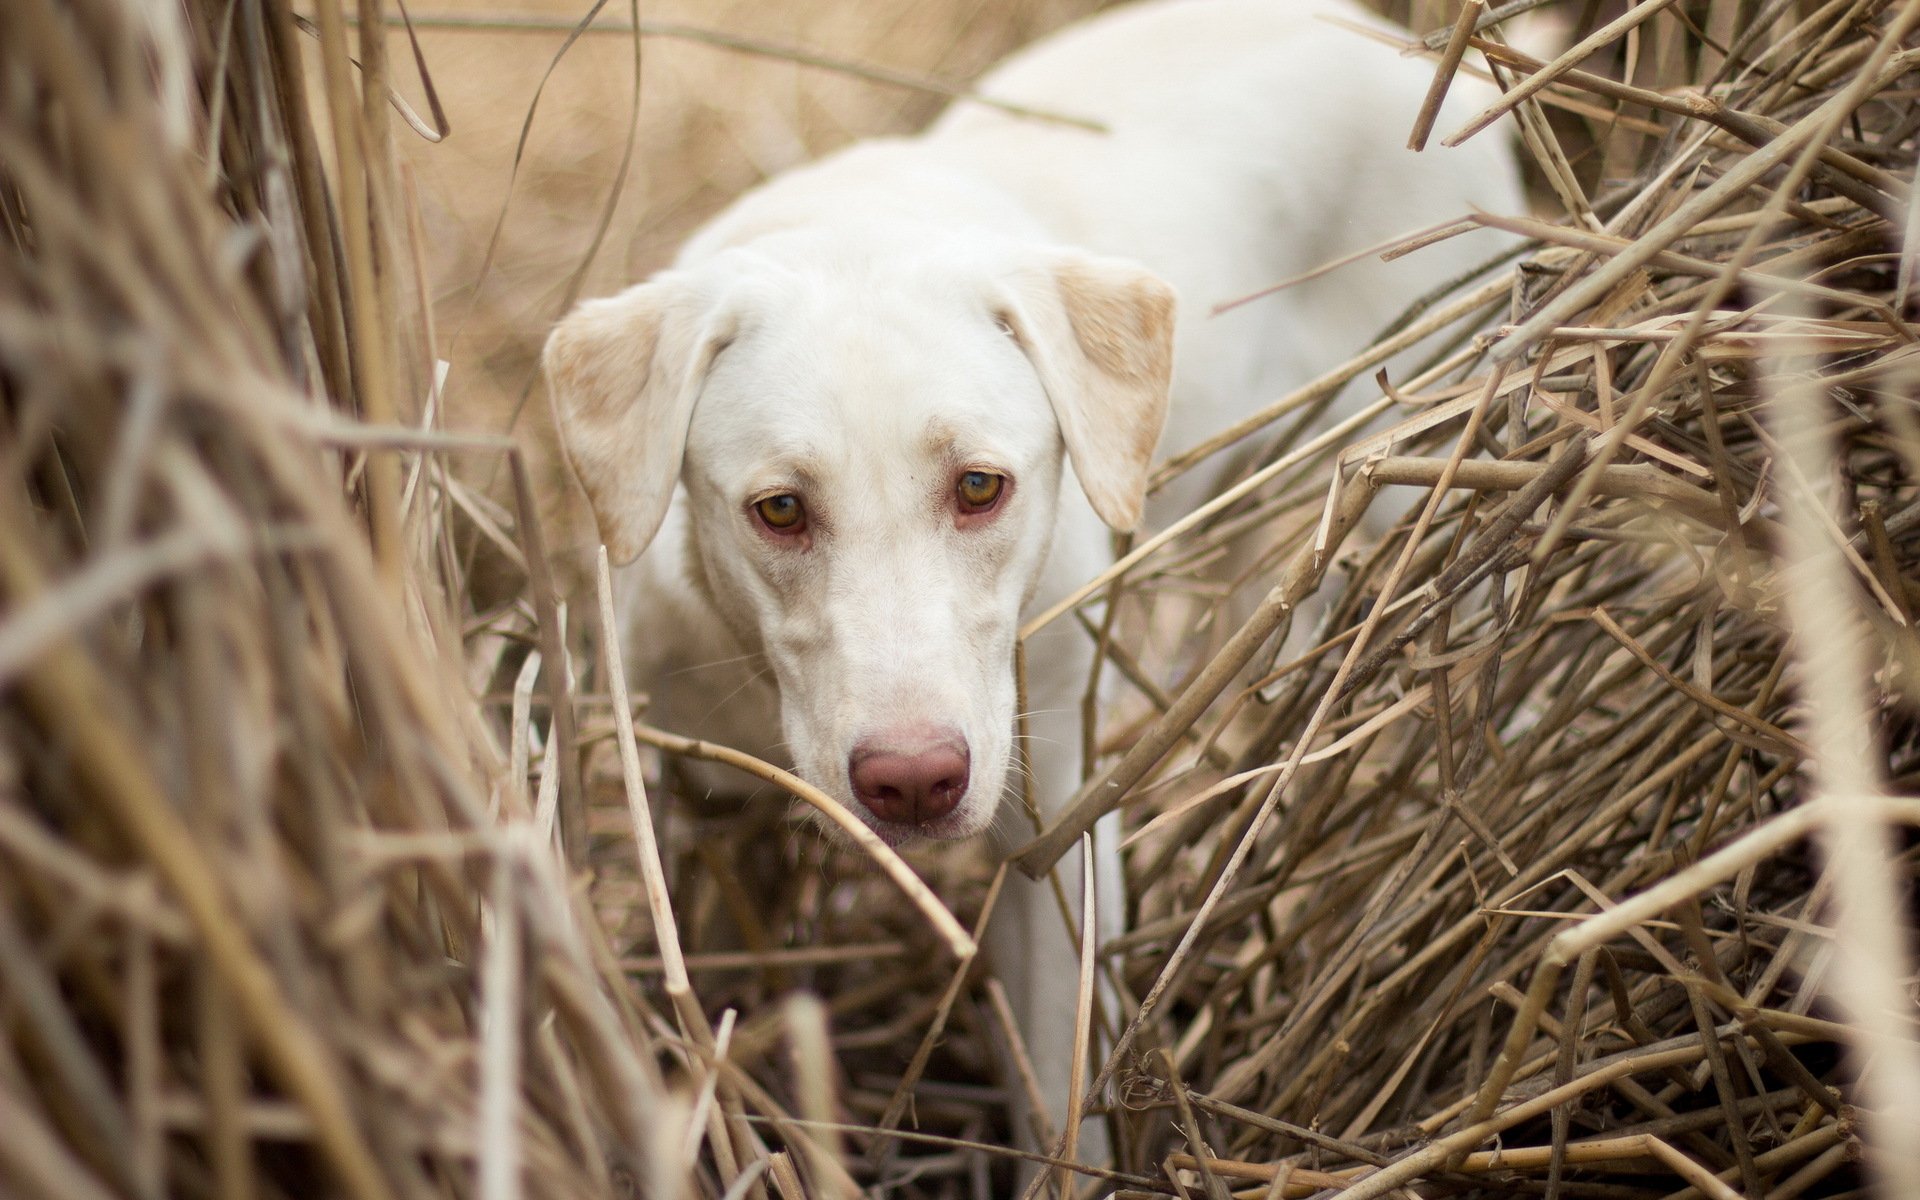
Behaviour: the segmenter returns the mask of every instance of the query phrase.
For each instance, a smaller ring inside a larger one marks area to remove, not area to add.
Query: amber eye
[[[790,493],[782,493],[767,497],[757,502],[754,507],[759,519],[769,528],[777,532],[795,533],[804,523],[805,510],[800,498]]]
[[[1000,498],[1006,481],[1004,476],[984,471],[970,471],[962,473],[956,485],[956,494],[963,511],[980,512],[992,507]]]

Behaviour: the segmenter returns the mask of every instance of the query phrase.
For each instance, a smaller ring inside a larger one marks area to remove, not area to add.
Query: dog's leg
[[[1019,1030],[1031,1057],[1050,1129],[1062,1133],[1071,1093],[1085,1090],[1086,1080],[1072,1078],[1073,1049],[1079,1032],[1080,921],[1083,880],[1079,851],[1063,857],[1050,880],[1034,881],[1012,870],[986,935],[986,950],[995,973],[1006,988]],[[1025,725],[1033,796],[1043,822],[1056,814],[1081,784],[1081,703],[1092,649],[1082,632],[1063,620],[1029,641],[1030,662],[1045,663],[1045,670],[1030,671]],[[1096,946],[1116,935],[1124,924],[1124,891],[1117,846],[1117,816],[1102,819],[1094,834]],[[1081,1160],[1105,1164],[1112,1154],[1105,1123],[1083,1122],[1076,1152]],[[1032,1112],[1016,1073],[1009,1069],[1017,1141],[1031,1142]],[[1010,812],[1003,824],[1007,849],[1030,837],[1034,824],[1025,813]],[[1097,1020],[1088,1052],[1088,1073],[1098,1069],[1108,1043]],[[1113,1020],[1114,997],[1102,987],[1099,1007],[1107,1024]],[[1060,897],[1064,896],[1072,922],[1063,916]]]

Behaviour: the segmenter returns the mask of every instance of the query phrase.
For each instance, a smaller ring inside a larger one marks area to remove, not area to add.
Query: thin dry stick
[[[810,1200],[798,1171],[792,1160],[790,1152],[783,1150],[770,1155],[768,1173],[772,1176],[776,1190],[783,1200]]]
[[[1447,147],[1458,146],[1540,91],[1602,47],[1616,41],[1627,32],[1671,5],[1675,0],[1644,0],[1610,23],[1595,31],[1508,91],[1497,101],[1468,121],[1462,128],[1442,141]]]
[[[1483,0],[1468,0],[1462,7],[1450,37],[1436,66],[1434,78],[1418,112],[1407,145],[1416,152],[1424,150],[1430,133],[1484,9]]]
[[[1071,1162],[1078,1159],[1080,1126],[1084,1115],[1084,1103],[1081,1088],[1085,1079],[1094,1018],[1095,972],[1098,956],[1098,926],[1095,895],[1095,865],[1092,834],[1082,838],[1082,899],[1076,1019],[1070,1066],[1063,1158]],[[1063,1167],[1054,1176],[1061,1200],[1072,1200],[1069,1172]]]
[[[566,648],[565,606],[560,603],[549,565],[533,487],[524,455],[515,447],[507,456],[518,513],[517,533],[525,545],[524,558],[530,573],[530,588],[538,621],[537,635],[547,673],[552,738],[548,750],[559,770],[553,774],[558,827],[568,862],[577,868],[585,862],[587,846],[585,801],[576,742],[574,710],[568,692],[571,685]],[[617,637],[617,626],[606,626],[608,638]],[[550,776],[543,775],[543,794]]]
[[[373,173],[387,164],[373,161],[363,141],[369,129],[353,105],[341,0],[318,0],[319,24],[338,169],[340,224],[352,301],[349,311],[359,400],[366,416],[378,425],[395,424],[388,326],[373,244]],[[400,602],[403,544],[398,511],[398,466],[390,457],[375,454],[366,459],[368,502],[375,553],[390,599]]]
[[[958,959],[969,959],[977,953],[977,944],[960,923],[903,859],[863,822],[827,794],[791,773],[739,750],[637,724],[628,719],[615,722],[640,740],[672,753],[723,763],[741,770],[780,787],[827,818],[877,864],[921,911]]]
[[[610,567],[606,548],[602,544],[596,553],[596,577],[603,653],[609,690],[612,695],[616,717],[614,725],[639,865],[664,969],[664,986],[678,1014],[687,1015],[684,999],[693,995],[684,960],[678,928],[660,855],[631,720],[625,718],[631,711],[612,591]],[[683,1025],[682,1033],[692,1039],[693,1027]],[[706,1026],[703,1016],[695,1023]]]
[[[1046,1146],[1059,1145],[1059,1136],[1052,1128],[1047,1104],[1004,986],[997,977],[989,976],[984,984],[989,1006],[1004,1038],[1029,1110],[1036,1144]]]
[[[714,1107],[722,1072],[715,1068],[708,1070],[702,1080],[689,1120],[681,1154],[682,1169],[690,1176],[695,1169],[701,1145],[711,1135],[717,1158],[723,1156],[723,1171],[739,1179],[737,1164],[731,1163],[731,1147],[728,1143],[724,1118]],[[726,1008],[716,1028],[713,1051],[715,1064],[726,1060],[737,1017],[737,1009]]]
[[[718,1062],[714,1034],[699,1003],[686,968],[679,931],[665,877],[640,764],[634,727],[630,718],[631,704],[625,678],[606,547],[601,545],[596,553],[596,577],[605,663],[616,714],[614,724],[639,865],[663,965],[663,985],[683,1034],[709,1061]],[[728,1121],[736,1139],[734,1164],[747,1156],[744,1133],[737,1120]]]
[[[1892,1195],[1920,1195],[1920,1152],[1910,1135],[1920,1124],[1920,1049],[1909,1026],[1911,965],[1900,920],[1901,904],[1888,823],[1869,803],[1852,812],[1851,798],[1876,796],[1882,789],[1873,709],[1863,692],[1873,670],[1847,567],[1827,531],[1819,497],[1809,488],[1794,488],[1785,506],[1790,539],[1783,572],[1800,670],[1809,696],[1803,710],[1814,752],[1812,772],[1822,803],[1821,836],[1833,889],[1837,960],[1829,985],[1851,1016],[1863,1090],[1869,1098],[1863,1118],[1875,1149],[1871,1162]],[[1829,477],[1835,460],[1821,392],[1810,379],[1779,368],[1772,378],[1786,380],[1769,400],[1768,416],[1783,450],[1808,482]]]
[[[1225,1184],[1211,1168],[1213,1156],[1204,1138],[1192,1101],[1192,1097],[1174,1062],[1172,1054],[1163,1048],[1158,1054],[1166,1077],[1166,1086],[1174,1099],[1178,1125],[1193,1153],[1182,1157],[1193,1163],[1201,1177],[1209,1200],[1228,1200]]]
[[[1661,1139],[1649,1136],[1645,1139],[1649,1152],[1712,1200],[1742,1200],[1741,1194],[1704,1169],[1701,1165]]]
[[[1085,117],[1028,106],[987,95],[968,87],[929,76],[846,59],[803,48],[725,31],[660,20],[625,21],[608,19],[580,28],[577,20],[524,13],[447,13],[422,14],[413,18],[413,26],[478,31],[516,32],[523,31],[579,32],[583,34],[630,34],[696,42],[741,53],[839,73],[881,84],[977,103],[1020,117],[1077,127],[1096,133],[1106,133],[1105,125]],[[388,17],[388,25],[400,25],[400,18]]]
[[[1377,1200],[1419,1177],[1464,1161],[1465,1151],[1517,1125],[1548,1114],[1553,1109],[1625,1077],[1700,1061],[1705,1053],[1696,1036],[1691,1044],[1670,1049],[1623,1055],[1586,1073],[1569,1084],[1551,1089],[1507,1109],[1486,1120],[1473,1123],[1412,1152],[1384,1168],[1356,1178],[1342,1194],[1343,1200]],[[1738,1036],[1737,1027],[1730,1026],[1714,1032],[1717,1037]]]
[[[825,1007],[817,996],[804,992],[793,995],[784,1006],[801,1113],[807,1133],[801,1145],[817,1190],[851,1200],[861,1193],[842,1168],[838,1127],[834,1123],[834,1101],[833,1060]]]
[[[219,1200],[245,1200],[255,1194],[256,1184],[252,1151],[245,1135],[242,1112],[246,1098],[247,1081],[241,1030],[216,973],[203,967],[195,983],[195,1001],[205,1094],[204,1099],[216,1193]]]
[[[480,1097],[477,1112],[478,1183],[481,1200],[517,1200],[522,1194],[522,1155],[517,1108],[522,1086],[519,1033],[522,1021],[520,985],[521,969],[521,928],[515,860],[520,843],[503,832],[502,845],[494,860],[491,896],[491,932],[482,969],[483,1021],[480,1066]]]

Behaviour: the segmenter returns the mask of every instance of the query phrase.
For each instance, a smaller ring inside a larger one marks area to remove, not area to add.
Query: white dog
[[[1165,0],[1112,11],[1022,52],[981,84],[985,94],[1099,122],[1104,133],[962,103],[919,138],[864,142],[750,192],[694,237],[671,269],[614,297],[583,303],[553,331],[544,359],[562,441],[614,559],[622,563],[628,661],[669,728],[784,759],[890,840],[967,838],[994,826],[1014,785],[1015,645],[1022,615],[1055,600],[1110,562],[1108,529],[1130,530],[1141,520],[1155,447],[1187,445],[1359,349],[1413,296],[1487,256],[1494,244],[1449,242],[1389,265],[1370,260],[1217,319],[1210,309],[1350,252],[1481,207],[1516,210],[1515,170],[1492,137],[1417,155],[1401,149],[1432,69],[1322,18],[1370,19],[1338,0]],[[988,951],[1010,991],[1056,1120],[1065,1106],[1077,952],[1048,890],[1018,880],[990,930]],[[1080,632],[1060,621],[1029,644],[1033,792],[1043,810],[1067,800],[1080,780],[1078,706],[1091,650]],[[1117,857],[1102,848],[1103,921],[1119,919]],[[705,787],[739,790],[740,780],[695,772]],[[1005,824],[1017,841],[1033,831],[1025,817]]]

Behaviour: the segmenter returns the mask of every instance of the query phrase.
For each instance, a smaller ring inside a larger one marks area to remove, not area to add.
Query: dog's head
[[[887,840],[971,837],[991,824],[1009,779],[1015,704],[1013,654],[1021,610],[1038,583],[1062,499],[1063,457],[1098,516],[1115,529],[1132,529],[1141,514],[1149,463],[1165,417],[1172,353],[1174,296],[1165,284],[1135,264],[1068,251],[994,246],[898,247],[898,254],[860,255],[800,241],[797,245],[735,249],[574,310],[551,334],[544,360],[560,436],[615,561],[640,555],[663,521],[678,482],[686,487],[693,580],[745,644],[764,649],[780,689],[782,730],[800,774],[853,807]]]

